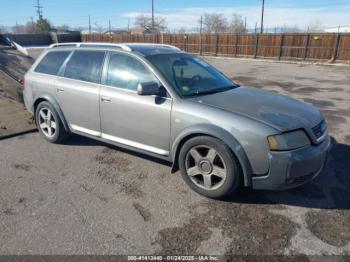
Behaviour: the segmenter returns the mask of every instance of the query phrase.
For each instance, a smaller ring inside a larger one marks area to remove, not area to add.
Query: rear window
[[[59,70],[63,63],[70,53],[70,51],[56,51],[54,52],[50,52],[43,58],[35,69],[34,71],[40,73],[48,74],[53,75],[57,75]]]
[[[79,80],[96,83],[100,82],[100,77],[103,63],[105,55],[105,52],[99,51],[75,51],[67,64],[65,69],[64,76],[68,78]]]

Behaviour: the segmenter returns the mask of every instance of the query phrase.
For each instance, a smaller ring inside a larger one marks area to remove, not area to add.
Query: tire
[[[66,131],[58,114],[52,105],[46,101],[42,101],[37,107],[35,113],[35,121],[38,127],[39,133],[48,141],[52,143],[61,143],[69,137],[69,133]]]
[[[236,158],[233,154],[229,147],[220,140],[209,136],[198,136],[187,141],[182,147],[179,154],[179,164],[180,172],[185,182],[196,192],[209,198],[218,199],[222,199],[231,195],[240,185],[242,176],[240,166]]]

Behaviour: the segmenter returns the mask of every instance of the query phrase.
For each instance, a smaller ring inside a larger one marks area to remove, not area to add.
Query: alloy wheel
[[[46,137],[51,138],[56,134],[57,126],[56,121],[50,109],[46,108],[41,108],[39,112],[39,119],[38,123],[41,130]]]
[[[213,148],[209,146],[205,145],[200,145],[192,148],[187,153],[185,161],[186,165],[186,170],[187,174],[193,183],[197,186],[206,190],[214,190],[220,188],[224,183],[227,176],[227,169],[223,159],[217,151]]]

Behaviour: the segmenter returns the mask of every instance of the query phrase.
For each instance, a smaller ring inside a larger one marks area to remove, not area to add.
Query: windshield
[[[183,96],[190,96],[208,94],[226,91],[239,86],[233,82],[213,67],[201,59],[189,54],[181,53],[177,53],[175,54],[163,54],[151,55],[146,57],[163,75],[172,86]]]

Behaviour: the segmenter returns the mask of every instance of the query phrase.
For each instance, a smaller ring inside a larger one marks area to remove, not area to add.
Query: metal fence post
[[[332,63],[336,61],[334,60],[336,60],[338,56],[338,52],[340,40],[340,33],[337,33],[336,40],[334,47],[332,59],[331,61]]]
[[[218,55],[219,43],[219,34],[216,34],[216,38],[215,53],[216,57]]]
[[[201,57],[203,53],[203,43],[202,34],[200,31],[199,39],[200,37],[199,41],[200,39],[199,48],[199,53]]]
[[[235,41],[236,39],[235,44],[235,57],[237,57],[238,51],[238,39],[239,35],[237,32],[236,37]]]
[[[172,34],[170,32],[169,37],[169,41],[170,43],[168,44],[172,45],[172,41],[173,43],[172,38]]]
[[[283,52],[284,38],[284,34],[281,34],[280,37],[280,42],[279,51],[278,60],[282,60],[281,59]]]
[[[254,54],[254,58],[258,57],[257,56],[258,47],[259,43],[259,35],[257,32],[256,37],[255,47]]]
[[[308,49],[310,40],[310,34],[307,34],[307,37],[304,50],[304,55],[303,59],[306,60],[307,56]]]
[[[188,35],[184,34],[183,39],[183,47],[184,51],[188,52],[187,51],[187,36]]]

